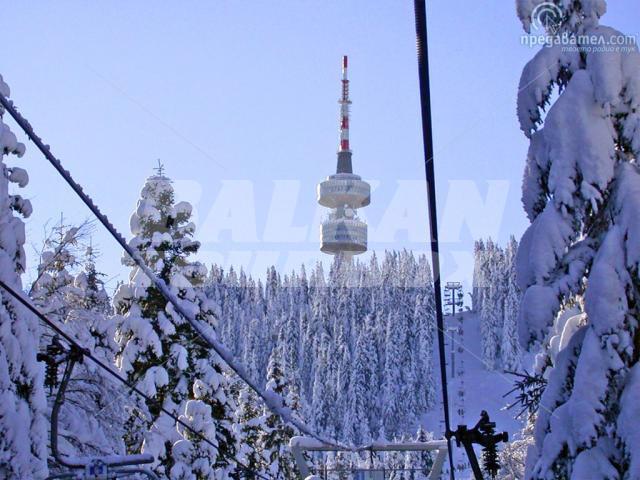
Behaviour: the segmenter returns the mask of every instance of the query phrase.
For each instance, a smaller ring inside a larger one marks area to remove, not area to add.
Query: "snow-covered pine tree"
[[[43,246],[37,271],[37,276],[29,291],[29,295],[37,307],[51,320],[55,321],[60,325],[64,323],[72,307],[69,302],[69,294],[74,290],[74,273],[78,268],[80,264],[78,256],[80,246],[79,242],[86,232],[84,227],[74,227],[66,224],[62,215],[59,223],[54,226],[48,234]],[[41,340],[42,345],[50,342],[51,334],[47,333]]]
[[[434,405],[436,387],[434,381],[433,352],[433,346],[436,332],[435,325],[435,300],[430,271],[427,264],[426,270],[422,269],[423,280],[421,282],[424,286],[419,289],[415,302],[416,334],[416,340],[414,357],[416,358],[415,374],[417,379],[415,395],[416,399],[416,415],[427,411]]]
[[[382,422],[387,439],[391,439],[402,434],[406,425],[404,411],[402,404],[406,399],[401,397],[403,378],[402,380],[403,361],[406,345],[407,332],[400,316],[396,313],[390,312],[387,323],[384,371],[384,381],[382,387]]]
[[[325,282],[324,273],[319,263],[314,274],[312,292],[312,322],[314,326],[311,339],[312,340],[310,356],[314,364],[309,419],[316,430],[331,438],[335,438],[333,411],[336,395],[336,381],[333,355],[336,347],[332,337],[332,314],[330,289]]]
[[[521,298],[521,294],[516,281],[516,264],[515,259],[518,246],[517,242],[512,235],[505,251],[505,280],[506,290],[504,298],[504,323],[502,329],[502,334],[500,351],[501,355],[501,366],[503,370],[516,371],[520,369],[521,365],[521,351],[518,338],[517,319]]]
[[[518,282],[524,293],[519,322],[521,340],[526,344],[543,341],[564,303],[574,296],[583,296],[587,323],[578,329],[557,357],[542,398],[535,433],[536,448],[531,452],[527,479],[640,478],[640,438],[638,431],[640,380],[638,315],[640,247],[640,173],[637,164],[640,147],[640,55],[635,45],[620,46],[621,32],[598,24],[607,7],[605,0],[554,1],[560,12],[555,30],[577,46],[576,50],[561,44],[543,47],[526,66],[521,77],[517,108],[521,127],[531,142],[523,182],[523,203],[531,224],[522,238],[518,252]],[[518,13],[527,31],[539,1],[518,0]],[[543,120],[543,111],[556,91],[559,95]]]
[[[418,416],[425,412],[419,398],[421,384],[424,380],[419,377],[418,367],[420,362],[416,354],[418,343],[418,325],[422,319],[416,316],[416,300],[419,290],[417,283],[418,277],[418,265],[412,252],[406,250],[400,251],[399,264],[399,282],[398,289],[399,303],[394,306],[401,316],[401,323],[404,327],[406,333],[400,361],[402,378],[400,389],[400,398],[404,398],[402,427],[399,435],[409,435],[410,430],[414,430]]]
[[[359,333],[356,342],[353,365],[348,393],[349,404],[345,420],[345,438],[351,445],[362,445],[372,440],[372,433],[376,439],[378,431],[372,431],[371,419],[376,418],[376,426],[379,419],[377,396],[378,383],[377,378],[378,362],[377,351],[373,334],[373,327],[371,323],[371,317],[366,317],[364,327]]]
[[[235,443],[232,430],[232,417],[234,409],[227,379],[220,360],[165,299],[145,275],[128,257],[123,262],[132,267],[129,282],[120,286],[114,298],[115,309],[123,318],[116,337],[120,346],[118,365],[127,378],[153,398],[153,402],[140,401],[130,413],[125,438],[128,452],[149,452],[156,457],[155,470],[161,475],[176,479],[194,478],[207,479],[225,478],[229,455],[233,454]],[[195,225],[190,221],[191,207],[187,202],[175,203],[171,181],[160,171],[147,179],[130,222],[133,235],[130,245],[139,252],[147,264],[195,313],[196,317],[211,328],[211,334],[215,335],[216,313],[213,303],[207,299],[201,287],[206,277],[206,269],[199,263],[190,261],[189,257],[198,251],[200,243],[193,239]],[[160,413],[160,406],[181,416],[198,434],[181,427],[177,428],[172,419]],[[202,439],[207,438],[216,448]]]
[[[302,385],[301,392],[303,396],[308,399],[308,406],[312,403],[313,392],[316,373],[315,371],[317,362],[317,344],[321,327],[321,323],[320,319],[322,314],[326,313],[324,298],[326,289],[325,284],[324,273],[320,262],[311,273],[309,281],[309,288],[307,296],[308,305],[308,317],[307,328],[303,331],[301,365],[301,381]],[[310,412],[308,412],[307,418],[311,417]]]
[[[281,418],[270,411],[265,411],[264,428],[259,440],[260,446],[267,463],[266,470],[270,478],[278,480],[288,480],[296,477],[295,461],[288,445],[291,438],[299,434],[294,427],[284,423]],[[274,393],[282,398],[283,403],[281,407],[292,412],[298,409],[288,390],[281,364],[279,352],[275,349],[270,358],[268,367],[266,391]]]
[[[334,425],[334,419],[332,415],[332,409],[334,404],[335,392],[335,381],[331,374],[331,369],[328,363],[332,361],[330,353],[330,346],[325,343],[318,346],[315,365],[309,418],[314,428],[322,434],[331,438],[335,438]]]
[[[475,241],[474,248],[474,267],[472,283],[472,309],[476,312],[481,312],[483,299],[485,294],[486,281],[483,277],[484,272],[482,268],[483,262],[483,257],[485,253],[485,246],[483,240],[482,239]]]
[[[43,478],[47,476],[46,403],[43,382],[43,368],[36,360],[40,331],[37,320],[6,292],[0,288],[0,478]],[[31,215],[31,204],[19,195],[10,193],[9,184],[14,183],[23,188],[28,184],[28,173],[20,167],[9,167],[4,162],[4,156],[13,154],[20,157],[24,154],[25,148],[2,120],[4,109],[0,107],[0,247],[0,279],[16,291],[22,291],[21,274],[25,272],[26,260],[24,249],[25,237],[24,223],[14,212],[25,218]],[[9,88],[0,75],[0,92],[7,98],[10,93]]]
[[[265,469],[268,465],[267,458],[265,458],[261,438],[267,430],[263,409],[259,407],[256,396],[250,388],[241,385],[239,391],[239,395],[235,417],[234,431],[238,442],[238,449],[236,457],[242,465],[238,465],[237,470],[231,477],[241,479],[247,478],[249,472],[245,468],[253,472],[266,473]]]
[[[506,292],[504,251],[489,238],[486,244],[482,265],[482,276],[487,283],[483,297],[480,315],[482,351],[482,359],[486,368],[492,370],[499,367],[501,354],[500,350],[502,337],[502,330],[504,318],[504,303]]]
[[[282,367],[285,375],[286,381],[292,388],[299,392],[300,390],[300,381],[299,374],[300,370],[301,346],[301,324],[303,317],[299,301],[299,293],[300,287],[296,285],[298,282],[294,272],[291,277],[294,283],[290,288],[288,294],[287,308],[283,315],[284,320],[281,332],[282,336],[281,344],[277,346],[282,349]]]
[[[336,255],[332,271],[331,282],[332,286],[331,291],[334,323],[332,336],[333,342],[333,358],[334,376],[336,384],[335,390],[334,419],[334,425],[333,429],[337,438],[343,438],[344,427],[349,405],[349,386],[352,368],[352,339],[351,335],[354,303],[353,295],[354,289],[351,284],[351,278],[353,270],[353,262]]]

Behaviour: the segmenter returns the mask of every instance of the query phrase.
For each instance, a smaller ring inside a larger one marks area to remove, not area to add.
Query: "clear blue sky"
[[[144,181],[160,157],[181,198],[195,202],[203,260],[241,266],[259,276],[271,262],[284,269],[324,257],[317,251],[319,211],[315,202],[315,184],[334,170],[337,139],[340,55],[349,54],[353,104],[352,137],[355,171],[375,185],[372,204],[364,213],[370,225],[370,247],[377,250],[401,248],[424,250],[427,233],[426,202],[420,133],[412,0],[171,1],[103,2],[56,1],[6,2],[3,6],[4,46],[0,69],[18,107],[119,228],[129,234],[128,221]],[[504,242],[511,233],[520,236],[527,224],[520,203],[520,182],[527,144],[516,123],[515,100],[521,68],[535,52],[520,43],[521,27],[512,1],[428,0],[438,196],[444,252],[443,269],[447,279],[469,279],[473,238],[490,235]],[[32,178],[26,193],[36,209],[27,226],[30,243],[41,243],[43,223],[64,213],[70,221],[80,221],[89,214],[34,148],[29,146],[23,163]],[[640,16],[636,0],[612,0],[603,23],[637,35]],[[101,268],[111,276],[126,275],[115,244],[99,229],[94,237],[102,252]]]

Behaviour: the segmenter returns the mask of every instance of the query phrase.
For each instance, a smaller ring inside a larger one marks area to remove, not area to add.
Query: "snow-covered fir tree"
[[[505,268],[504,272],[505,278],[503,285],[505,285],[506,292],[504,296],[504,315],[503,320],[500,350],[502,369],[510,371],[516,371],[520,369],[522,356],[517,331],[517,321],[521,298],[521,293],[518,287],[516,277],[516,266],[515,261],[518,245],[514,237],[511,238],[505,250]]]
[[[531,451],[527,479],[640,478],[640,438],[637,426],[640,410],[640,365],[638,361],[638,321],[640,245],[639,201],[640,197],[640,174],[637,163],[640,147],[640,55],[635,44],[623,49],[611,44],[625,35],[599,22],[606,9],[605,0],[554,1],[560,12],[553,32],[570,40],[576,48],[566,48],[560,43],[542,48],[524,68],[518,100],[520,126],[531,142],[523,182],[523,203],[531,224],[522,239],[518,252],[517,271],[519,284],[524,293],[519,321],[520,337],[525,346],[546,341],[558,312],[577,297],[584,306],[584,324],[568,333],[554,362],[541,403],[535,431],[535,448]],[[518,15],[528,31],[538,1],[518,0]],[[557,93],[557,98],[544,117],[543,112]]]
[[[474,243],[474,267],[472,283],[472,309],[477,312],[482,311],[482,303],[486,285],[482,273],[483,257],[485,253],[485,246],[484,242],[481,238]]]
[[[416,298],[415,312],[416,330],[414,351],[416,384],[416,412],[425,412],[435,404],[435,396],[436,388],[434,380],[433,351],[436,332],[435,323],[435,299],[432,293],[431,271],[423,268],[424,275],[423,284],[429,285],[429,289],[421,289]]]
[[[506,292],[505,283],[505,262],[503,250],[489,240],[486,247],[482,269],[484,273],[483,278],[487,281],[480,314],[482,341],[482,358],[486,368],[492,370],[499,368],[501,353],[500,351],[504,318],[504,304]]]
[[[516,254],[518,250],[518,243],[512,236],[506,248],[502,248],[490,239],[477,241],[475,248],[475,264],[473,278],[474,305],[478,308],[481,326],[482,355],[485,367],[491,370],[517,370],[520,366],[522,353],[519,347],[517,328],[517,318],[522,295],[516,280]]]
[[[127,450],[132,453],[143,452],[153,454],[156,459],[155,470],[161,475],[176,479],[223,479],[233,467],[229,459],[236,447],[232,428],[233,404],[227,377],[220,360],[164,298],[147,277],[128,257],[123,262],[132,267],[128,283],[121,285],[114,298],[115,309],[123,317],[116,336],[119,344],[118,366],[128,378],[154,400],[147,402],[140,399],[130,412],[125,435]],[[195,314],[197,319],[210,326],[213,335],[217,320],[215,304],[205,296],[201,287],[206,277],[206,269],[199,263],[190,261],[189,257],[198,251],[200,243],[193,239],[195,225],[190,221],[191,205],[186,202],[175,202],[171,181],[161,171],[147,179],[130,223],[133,236],[130,245],[139,252],[146,263]],[[176,426],[171,418],[161,413],[160,406],[177,415],[193,429]]]
[[[371,317],[367,316],[363,325],[363,330],[356,340],[356,344],[349,388],[349,399],[348,408],[345,420],[345,439],[352,445],[362,445],[372,438],[377,438],[379,416],[372,412],[377,412],[379,408],[378,396],[372,394],[378,387],[377,377],[379,368]],[[375,423],[370,422],[374,418],[376,419]]]
[[[267,458],[265,458],[261,437],[268,428],[265,422],[265,417],[263,409],[259,406],[257,398],[251,389],[247,387],[241,386],[238,391],[238,398],[234,429],[238,443],[238,448],[236,456],[238,460],[237,471],[232,474],[232,477],[240,479],[246,478],[249,472],[256,472],[265,473],[268,463]]]
[[[43,383],[43,367],[36,360],[40,331],[37,320],[6,292],[0,288],[0,478],[43,478],[47,476],[47,447],[46,400]],[[19,293],[22,289],[21,276],[26,267],[24,247],[25,239],[25,227],[20,217],[29,217],[31,213],[31,203],[10,191],[10,184],[14,183],[19,187],[25,187],[29,180],[25,169],[5,165],[5,155],[23,156],[25,149],[2,119],[5,110],[0,107],[0,248],[0,279]],[[0,92],[7,98],[10,93],[9,88],[0,75]]]
[[[289,447],[289,442],[292,437],[299,434],[294,427],[284,423],[279,416],[269,411],[265,411],[263,428],[259,438],[260,449],[266,461],[266,471],[269,477],[277,480],[295,478],[297,470],[295,466],[295,461]],[[298,406],[295,398],[287,389],[284,373],[281,366],[281,359],[278,350],[274,350],[269,362],[268,368],[266,390],[279,396],[282,400],[281,408],[294,412]]]
[[[85,233],[85,228],[74,227],[66,224],[62,215],[59,222],[54,226],[48,234],[43,246],[37,271],[37,276],[30,288],[29,295],[37,307],[51,320],[55,321],[60,325],[64,322],[72,308],[68,301],[70,294],[74,287],[74,272],[79,266],[78,254],[81,247],[80,242]],[[40,341],[46,343],[50,337],[48,334]]]
[[[389,313],[386,330],[386,345],[382,391],[382,416],[384,432],[391,438],[398,437],[403,432],[406,425],[402,413],[402,403],[408,400],[403,394],[403,359],[406,347],[407,330],[400,317],[397,313]]]

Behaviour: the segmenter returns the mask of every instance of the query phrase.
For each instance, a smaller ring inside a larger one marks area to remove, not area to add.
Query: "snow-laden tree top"
[[[129,453],[150,453],[156,458],[154,469],[157,474],[176,480],[191,478],[208,479],[228,478],[229,458],[234,453],[236,442],[231,427],[231,417],[234,407],[226,373],[220,359],[193,330],[191,325],[179,314],[135,262],[125,254],[123,262],[132,267],[129,282],[120,286],[114,297],[114,306],[122,318],[116,336],[119,346],[117,364],[130,381],[134,381],[153,401],[141,402],[131,411],[126,426],[125,442]],[[186,202],[176,203],[170,179],[160,173],[146,179],[130,222],[133,237],[129,243],[140,255],[148,267],[169,286],[170,291],[182,301],[182,305],[214,336],[217,323],[216,306],[205,294],[202,288],[207,272],[205,266],[190,259],[198,251],[200,244],[194,240],[195,226],[191,219],[191,206]],[[159,406],[177,415],[193,429],[177,428],[172,419],[162,415]]]

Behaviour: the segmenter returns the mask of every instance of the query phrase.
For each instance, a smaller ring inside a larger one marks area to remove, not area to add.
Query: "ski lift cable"
[[[435,293],[437,334],[439,354],[440,372],[442,388],[442,397],[450,470],[450,479],[455,480],[452,446],[449,435],[451,431],[445,357],[444,321],[441,288],[439,248],[436,200],[436,188],[434,162],[434,153],[430,88],[426,11],[426,0],[414,0],[414,7],[420,93],[423,147],[428,200],[430,235],[434,287]]]
[[[0,102],[20,127],[67,183],[121,247],[152,282],[161,294],[190,325],[196,332],[222,359],[263,401],[268,408],[285,422],[295,426],[300,432],[326,444],[350,450],[352,449],[326,438],[312,431],[300,420],[293,417],[282,405],[282,398],[277,394],[265,391],[255,382],[251,379],[247,371],[234,357],[230,350],[203,325],[195,317],[187,308],[183,307],[182,302],[169,288],[167,284],[161,279],[148,267],[139,253],[127,243],[124,237],[116,228],[88,195],[83,190],[82,186],[75,181],[70,172],[63,168],[61,161],[52,154],[49,146],[44,144],[31,125],[18,111],[13,102],[0,93]]]
[[[70,344],[76,347],[82,351],[83,355],[93,361],[96,365],[149,403],[153,403],[156,401],[146,394],[132,383],[113,370],[98,358],[88,349],[79,344],[76,340],[43,314],[26,298],[0,279],[0,287],[8,293],[19,302],[39,319],[53,330]],[[160,410],[175,421],[175,422],[189,431],[217,450],[218,446],[201,433],[184,421],[177,417],[175,413],[167,409],[163,406],[159,406]],[[269,480],[269,478],[255,471],[230,454],[223,454],[237,463],[240,468],[264,480]]]

